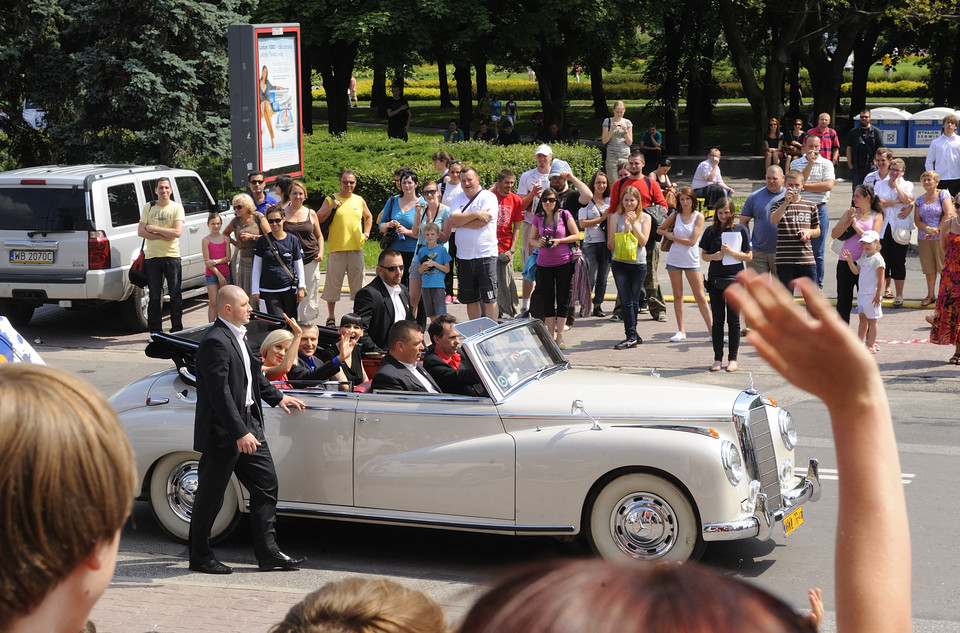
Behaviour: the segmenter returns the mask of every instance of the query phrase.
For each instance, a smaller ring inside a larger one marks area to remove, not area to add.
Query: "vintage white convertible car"
[[[360,393],[334,385],[304,386],[291,392],[307,404],[304,412],[289,414],[265,406],[265,428],[280,481],[278,511],[285,515],[521,535],[583,536],[602,557],[649,562],[698,558],[708,541],[769,537],[779,522],[787,533],[802,523],[802,503],[819,499],[820,487],[816,460],[811,459],[804,477],[793,474],[797,432],[790,414],[752,389],[737,391],[670,380],[572,368],[539,321],[527,320],[498,324],[482,318],[460,325],[464,348],[481,375],[489,397],[408,393]],[[198,454],[191,450],[196,394],[191,364],[203,327],[175,335],[155,335],[147,354],[174,359],[178,367],[150,375],[128,386],[112,398],[136,452],[142,493],[165,532],[185,540],[197,482]],[[234,478],[212,534],[223,537],[248,509],[248,494]]]

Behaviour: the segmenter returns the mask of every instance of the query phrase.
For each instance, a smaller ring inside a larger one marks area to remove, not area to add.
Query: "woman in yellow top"
[[[344,170],[340,175],[340,192],[325,199],[317,213],[320,223],[325,222],[332,213],[336,214],[330,224],[328,237],[326,241],[327,261],[326,281],[320,298],[327,302],[328,310],[327,326],[336,327],[335,306],[340,297],[343,279],[346,274],[352,300],[363,285],[364,266],[363,259],[363,247],[369,237],[372,226],[373,217],[365,201],[359,196],[353,193],[357,183],[357,176],[353,170]]]

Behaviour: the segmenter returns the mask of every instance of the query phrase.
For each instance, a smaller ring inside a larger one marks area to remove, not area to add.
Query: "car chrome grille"
[[[780,508],[782,503],[777,460],[773,444],[774,440],[764,404],[762,398],[756,395],[742,393],[738,398],[734,411],[735,421],[746,468],[749,476],[761,483],[761,491],[767,496],[767,508]]]

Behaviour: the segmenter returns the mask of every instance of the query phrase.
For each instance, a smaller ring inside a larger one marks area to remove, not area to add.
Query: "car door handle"
[[[190,228],[189,226],[189,231],[192,233],[197,233],[199,229],[199,226],[191,226]]]
[[[357,418],[359,422],[378,422],[381,420],[378,418],[369,418],[362,416],[361,416]]]

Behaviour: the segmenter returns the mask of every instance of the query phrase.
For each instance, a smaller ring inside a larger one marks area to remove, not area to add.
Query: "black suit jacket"
[[[362,318],[365,332],[360,342],[362,349],[375,349],[384,353],[388,350],[388,339],[389,331],[395,321],[395,308],[385,284],[378,276],[358,292],[355,298],[354,312]],[[401,300],[406,309],[404,319],[415,321],[410,299],[409,290],[401,284]],[[363,340],[368,338],[372,343],[372,347]]]
[[[466,355],[461,353],[461,360],[460,369],[454,369],[436,353],[435,346],[431,345],[427,350],[423,358],[423,366],[444,393],[450,393],[471,396],[484,396],[486,393],[479,376]]]
[[[392,390],[425,392],[427,391],[419,380],[417,380],[407,368],[388,353],[382,360],[377,371],[372,380],[372,388],[373,392]],[[423,372],[427,379],[438,392],[442,391],[428,373]]]
[[[236,339],[226,324],[218,318],[208,330],[201,341],[196,354],[197,399],[195,419],[194,449],[202,453],[209,449],[218,448],[236,447],[236,440],[251,432],[260,442],[265,440],[262,427],[263,415],[261,407],[261,398],[274,407],[283,399],[282,393],[268,381],[261,371],[261,360],[247,346],[252,380],[252,421],[246,422],[242,414],[245,404],[245,376],[242,353]]]

